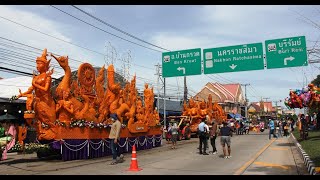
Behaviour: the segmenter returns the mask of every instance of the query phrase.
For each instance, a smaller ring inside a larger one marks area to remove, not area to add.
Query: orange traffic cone
[[[132,171],[139,171],[143,169],[139,168],[138,169],[138,164],[137,160],[136,151],[135,145],[133,145],[132,150],[132,156],[130,168],[127,170]]]

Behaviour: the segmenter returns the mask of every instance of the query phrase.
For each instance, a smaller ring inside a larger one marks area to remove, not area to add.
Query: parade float
[[[198,133],[197,132],[198,126],[203,118],[206,118],[208,125],[211,125],[213,121],[214,121],[219,124],[223,123],[222,122],[227,120],[227,115],[221,106],[216,102],[213,103],[211,94],[209,94],[207,102],[203,100],[204,101],[196,101],[192,98],[190,98],[189,103],[184,102],[183,107],[182,113],[183,121],[189,124],[190,129],[192,134]]]
[[[106,68],[102,66],[97,75],[91,63],[83,63],[79,66],[76,80],[72,79],[71,69],[69,65],[68,56],[62,56],[58,57],[52,54],[47,54],[46,48],[40,57],[36,57],[36,65],[38,73],[33,75],[32,85],[26,92],[22,92],[15,98],[27,97],[26,106],[26,110],[23,115],[28,125],[34,127],[37,132],[37,139],[42,143],[48,144],[52,149],[56,150],[60,153],[63,160],[70,160],[96,158],[109,155],[111,154],[110,143],[108,138],[110,129],[111,122],[109,115],[116,112],[122,125],[119,144],[121,152],[131,152],[132,145],[135,145],[137,150],[149,149],[161,145],[162,133],[159,114],[154,107],[154,97],[153,88],[149,88],[147,83],[143,93],[143,99],[139,96],[136,87],[136,77],[134,76],[130,82],[126,82],[124,87],[121,87],[120,83],[115,81],[115,70],[112,64]],[[57,61],[64,71],[64,75],[60,83],[53,92],[51,87],[52,81],[51,75],[55,72],[50,67],[50,62],[52,58]],[[50,60],[47,59],[48,55],[52,57]]]
[[[320,88],[311,83],[301,89],[291,90],[290,89],[289,95],[290,96],[285,99],[284,103],[288,109],[299,108],[301,108],[299,109],[307,107],[310,108],[316,108],[320,106]]]

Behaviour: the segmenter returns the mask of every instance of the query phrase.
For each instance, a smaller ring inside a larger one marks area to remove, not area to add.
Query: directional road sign
[[[290,67],[303,66],[308,66],[307,53],[305,36],[298,36],[300,37],[282,38],[283,39],[266,40],[265,43],[266,53],[267,69],[280,68]]]
[[[183,50],[171,52],[166,52],[162,53],[162,76],[165,77],[187,76],[190,75],[200,75],[201,73],[201,48],[196,48],[198,49],[193,49]]]
[[[264,69],[263,48],[262,43],[255,43],[253,44],[248,44],[216,48],[206,49],[203,50],[204,60],[204,74],[222,73],[227,72],[247,71],[252,70],[259,70]]]

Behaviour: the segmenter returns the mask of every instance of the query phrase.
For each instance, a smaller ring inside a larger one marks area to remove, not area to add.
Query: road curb
[[[315,165],[312,160],[311,160],[309,155],[305,152],[300,144],[291,132],[291,136],[293,140],[293,141],[298,149],[304,161],[304,165],[305,164],[310,175],[320,175],[320,173],[317,172],[316,169]]]

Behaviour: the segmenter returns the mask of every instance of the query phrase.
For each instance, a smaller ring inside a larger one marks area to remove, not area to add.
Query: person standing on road
[[[290,117],[291,125],[291,132],[295,131],[294,130],[294,126],[296,122],[295,121],[292,117]]]
[[[299,126],[301,126],[300,131],[300,137],[302,140],[306,140],[308,135],[308,123],[306,118],[304,114],[301,114],[300,117],[300,121],[301,125]]]
[[[233,130],[229,127],[228,126],[227,127],[228,123],[224,121],[223,123],[223,127],[220,130],[221,137],[220,140],[222,147],[225,160],[226,159],[232,158],[231,157],[231,137],[230,137]],[[228,150],[228,156],[227,154],[227,150],[225,148],[225,144],[227,144]]]
[[[209,134],[209,128],[207,124],[206,126],[206,118],[203,118],[201,123],[198,125],[199,139],[199,153],[204,155],[208,155],[210,154],[206,153],[207,145],[207,139],[208,141],[207,136],[208,138],[207,134]],[[202,145],[204,145],[203,152],[202,149]]]
[[[280,119],[277,124],[277,129],[278,137],[283,137],[282,134],[283,127],[282,122]]]
[[[178,129],[179,129],[177,125],[177,123],[174,123],[170,130],[171,134],[172,147],[170,148],[175,149],[176,149],[176,145],[178,136]]]
[[[212,125],[212,126],[209,133],[210,135],[210,142],[212,146],[213,150],[212,149],[212,154],[217,154],[217,151],[215,143],[216,138],[217,134],[217,122],[216,124],[213,120]]]
[[[120,138],[121,124],[119,120],[118,119],[117,114],[111,114],[110,117],[113,122],[113,123],[111,126],[111,128],[109,136],[111,146],[112,154],[112,160],[111,165],[114,165],[118,163],[119,162],[123,162],[124,155],[120,154],[120,149],[119,144]],[[119,159],[117,162],[117,158]]]
[[[0,138],[0,148],[4,148],[2,152],[1,160],[7,160],[7,152],[15,145],[16,139],[15,141],[17,132],[15,127],[13,123],[8,121],[5,121],[4,125],[5,131],[5,137]]]
[[[271,133],[275,139],[276,138],[278,137],[276,136],[274,131],[275,129],[274,121],[271,119],[269,119],[269,125],[268,123],[269,129],[269,139],[271,139]]]
[[[316,129],[319,130],[320,130],[320,110],[319,108],[318,114],[316,116]]]

